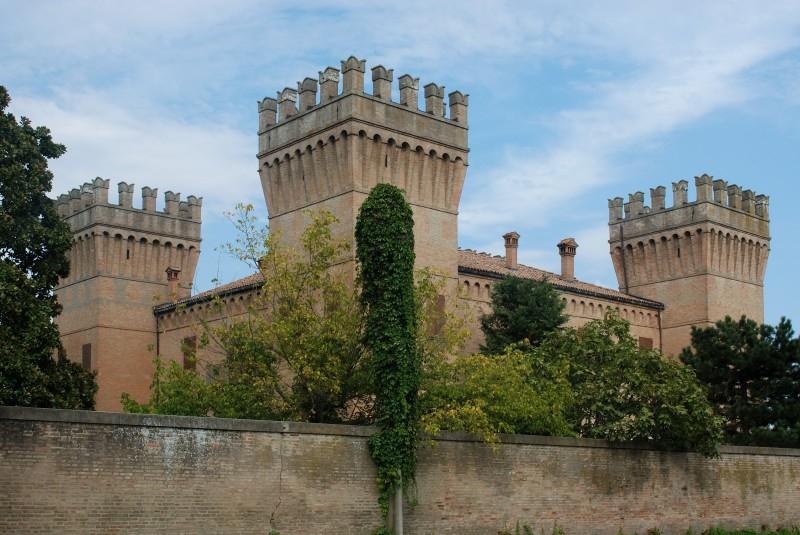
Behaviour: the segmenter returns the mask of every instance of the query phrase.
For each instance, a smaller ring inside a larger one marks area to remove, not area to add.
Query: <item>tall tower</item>
[[[259,171],[269,214],[271,232],[278,232],[285,243],[296,243],[307,223],[306,209],[326,209],[338,217],[337,237],[352,241],[359,207],[375,184],[386,182],[403,188],[414,213],[417,267],[428,266],[441,271],[456,284],[457,278],[457,213],[467,166],[467,96],[456,90],[448,95],[449,113],[445,112],[444,87],[431,83],[424,87],[424,111],[418,107],[419,79],[404,75],[399,78],[399,103],[392,100],[393,71],[380,66],[371,68],[373,84],[372,95],[364,91],[365,61],[351,57],[341,63],[341,70],[328,66],[317,78],[306,78],[294,89],[288,87],[279,92],[277,99],[266,98],[259,102]],[[344,263],[352,269],[355,261],[351,258]],[[340,74],[343,86],[339,91]]]
[[[165,192],[165,210],[156,211],[156,189],[142,188],[142,208],[132,207],[133,184],[119,182],[119,203],[111,204],[108,199],[109,180],[97,179],[60,196],[56,202],[58,211],[73,231],[73,246],[70,252],[70,275],[59,282],[56,294],[64,310],[57,320],[67,355],[87,368],[96,371],[99,388],[96,401],[98,410],[119,410],[121,393],[128,392],[140,401],[146,400],[152,376],[152,359],[156,342],[156,324],[152,305],[169,299],[188,296],[199,254],[202,199],[192,196],[182,203],[179,193]]]
[[[761,323],[764,317],[763,284],[769,252],[769,198],[704,174],[695,178],[696,201],[688,201],[688,181],[673,182],[673,204],[668,209],[665,205],[666,189],[662,186],[651,189],[651,206],[644,206],[644,192],[631,193],[626,204],[620,196],[609,200],[610,249],[620,289],[624,292],[662,302],[666,306],[662,320],[663,349],[666,354],[674,355],[690,344],[691,326],[708,326],[728,315],[737,319],[743,314]]]

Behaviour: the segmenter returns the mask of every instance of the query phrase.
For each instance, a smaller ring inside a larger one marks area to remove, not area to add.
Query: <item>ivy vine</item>
[[[376,466],[380,493],[379,502],[383,514],[387,515],[389,498],[399,486],[407,490],[413,482],[416,464],[416,451],[419,416],[417,402],[420,379],[420,357],[416,342],[416,326],[413,271],[415,258],[412,211],[401,190],[389,184],[378,184],[371,192],[360,209],[355,230],[361,292],[360,298],[365,314],[365,345],[371,353],[375,396],[375,418],[379,431],[369,439],[369,449]]]

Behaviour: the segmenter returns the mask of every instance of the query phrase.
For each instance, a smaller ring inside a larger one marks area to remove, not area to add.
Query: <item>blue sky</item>
[[[222,213],[240,201],[253,202],[266,214],[256,169],[256,101],[353,54],[395,70],[396,78],[406,73],[470,94],[470,164],[460,212],[460,246],[501,253],[503,232],[520,232],[520,261],[556,271],[558,239],[573,235],[579,243],[576,271],[579,278],[612,287],[616,284],[607,250],[607,198],[691,178],[704,172],[770,196],[773,240],[766,285],[766,321],[776,322],[783,314],[800,323],[800,304],[795,273],[800,222],[797,179],[800,165],[800,2],[415,2],[270,2],[240,1],[38,2],[0,0],[0,82],[12,92],[12,110],[50,128],[69,151],[53,164],[56,194],[97,176],[156,187],[204,197],[203,255],[194,283],[200,290],[247,273],[247,269],[214,249],[234,236]]]

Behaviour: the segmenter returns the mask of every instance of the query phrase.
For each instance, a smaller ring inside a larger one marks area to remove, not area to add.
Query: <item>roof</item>
[[[459,249],[459,273],[475,274],[495,278],[501,278],[505,276],[513,276],[538,280],[545,279],[558,289],[567,292],[652,308],[663,309],[664,305],[659,302],[634,296],[615,290],[577,280],[566,279],[557,274],[519,263],[517,269],[508,268],[504,257],[468,250]],[[170,312],[179,306],[190,305],[210,300],[217,294],[221,297],[258,288],[263,284],[264,279],[262,273],[258,272],[248,276],[186,298],[159,304],[154,307],[154,313],[159,314]]]
[[[541,280],[545,279],[558,289],[566,292],[643,306],[651,308],[663,309],[664,305],[659,302],[635,296],[601,286],[574,279],[566,279],[557,274],[519,263],[517,269],[507,268],[505,257],[498,256],[466,249],[459,249],[459,273],[471,273],[496,278],[501,278],[505,276],[514,276],[522,278]]]
[[[264,279],[261,272],[257,272],[248,276],[197,294],[192,296],[159,304],[154,307],[154,313],[159,314],[173,311],[179,306],[190,305],[210,300],[215,296],[223,297],[229,295],[258,288],[263,285]]]

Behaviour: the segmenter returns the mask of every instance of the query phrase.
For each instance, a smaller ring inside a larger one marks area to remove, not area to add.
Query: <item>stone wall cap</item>
[[[0,406],[0,420],[122,426],[133,426],[226,431],[306,434],[369,437],[378,430],[373,426],[365,426],[262,420],[230,419],[224,418],[117,413],[58,409]],[[557,437],[530,435],[500,434],[499,439],[500,444],[510,444],[561,447],[615,449],[670,452],[645,443],[613,443],[602,440],[573,437]],[[724,445],[719,448],[720,454],[735,455],[762,455],[800,457],[800,449]],[[438,441],[483,443],[481,439],[464,432],[443,432],[432,439]]]

